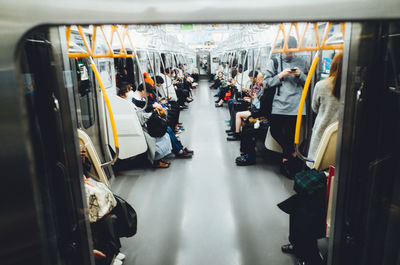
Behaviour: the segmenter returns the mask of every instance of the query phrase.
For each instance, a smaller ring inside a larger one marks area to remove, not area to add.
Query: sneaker
[[[120,252],[119,254],[118,252],[118,256],[117,254],[116,259],[123,261],[126,257],[126,255]]]
[[[247,155],[243,156],[241,156],[236,159],[236,162],[237,166],[245,166],[252,165],[256,163],[256,161],[255,157],[250,157]]]
[[[175,157],[178,158],[192,158],[193,155],[189,153],[183,152],[181,153],[175,154]]]
[[[216,109],[217,108],[224,106],[221,104],[220,106],[217,102],[215,105]]]
[[[190,154],[194,154],[194,151],[189,149],[186,147],[182,150],[185,152]]]
[[[118,259],[114,259],[113,263],[111,264],[114,265],[121,265],[124,263],[122,261]]]

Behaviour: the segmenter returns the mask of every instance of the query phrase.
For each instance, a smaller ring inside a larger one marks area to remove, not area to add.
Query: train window
[[[94,98],[95,96],[93,85],[92,75],[87,59],[80,58],[75,60],[76,72],[77,77],[79,98],[81,114],[82,126],[86,129],[90,128],[94,124],[95,120]]]

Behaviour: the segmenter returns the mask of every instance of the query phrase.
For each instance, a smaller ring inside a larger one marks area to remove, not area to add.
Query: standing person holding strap
[[[272,103],[271,122],[271,133],[274,139],[279,143],[283,150],[281,171],[287,178],[293,178],[296,172],[299,168],[299,162],[296,156],[294,145],[294,138],[297,113],[304,84],[306,80],[306,74],[308,70],[306,61],[302,58],[293,54],[292,52],[288,52],[279,55],[277,67],[275,68],[273,60],[268,63],[266,77],[264,81],[265,87],[277,87]],[[288,40],[288,48],[297,48],[297,40],[291,35]],[[306,114],[304,108],[303,115]],[[284,42],[281,43],[283,48]]]

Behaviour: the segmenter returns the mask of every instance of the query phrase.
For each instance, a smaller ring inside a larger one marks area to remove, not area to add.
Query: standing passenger
[[[265,80],[267,87],[272,87],[277,86],[276,92],[272,103],[271,122],[271,133],[274,139],[279,143],[283,150],[283,154],[281,168],[281,172],[287,177],[292,178],[296,172],[297,169],[295,165],[297,164],[296,154],[294,148],[294,134],[296,122],[296,118],[304,84],[306,79],[307,65],[305,60],[300,57],[296,56],[291,52],[286,52],[278,58],[278,64],[276,70],[272,60],[268,63],[267,70],[267,74]],[[288,48],[297,48],[297,42],[295,38],[291,36],[288,40]],[[305,115],[305,108],[302,113]]]

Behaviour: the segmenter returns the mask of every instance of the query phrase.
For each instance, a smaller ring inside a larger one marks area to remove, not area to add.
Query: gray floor
[[[202,79],[199,86],[194,92],[195,101],[191,103],[189,110],[181,111],[181,120],[187,130],[180,137],[184,144],[196,151],[193,159],[172,159],[171,167],[167,169],[133,169],[120,172],[112,185],[114,192],[120,195],[133,205],[138,215],[138,233],[134,237],[122,240],[122,252],[127,254],[125,265],[250,265],[293,265],[293,257],[280,252],[280,246],[287,242],[288,228],[288,216],[277,208],[277,204],[291,195],[293,183],[279,174],[277,167],[259,159],[257,165],[246,167],[237,167],[234,162],[235,157],[239,155],[239,142],[227,142],[225,132],[226,126],[224,120],[228,119],[228,108],[214,108],[214,91],[208,88],[208,82]]]

